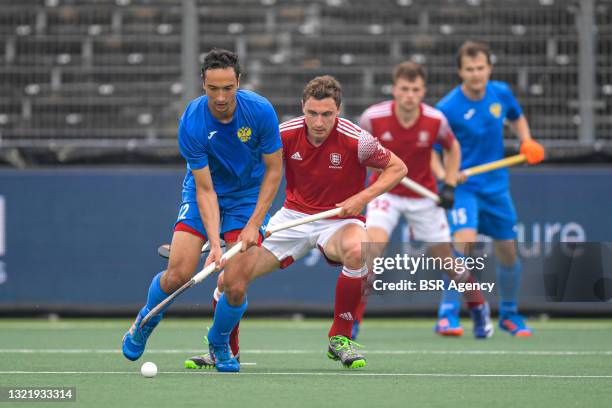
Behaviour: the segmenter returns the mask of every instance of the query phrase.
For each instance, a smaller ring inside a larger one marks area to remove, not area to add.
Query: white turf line
[[[612,375],[566,375],[544,374],[464,374],[442,373],[374,373],[362,372],[358,373],[334,372],[267,372],[251,373],[247,372],[237,373],[217,373],[214,371],[161,371],[160,375],[170,374],[189,375],[236,375],[243,376],[247,375],[258,376],[351,376],[374,377],[426,377],[495,378],[533,378],[556,379],[612,379]],[[105,375],[142,375],[138,372],[134,371],[0,371],[0,375],[5,374],[15,375],[19,374],[34,375],[40,374],[61,375],[82,375],[86,374]]]
[[[393,355],[501,355],[553,356],[608,356],[612,355],[612,350],[590,351],[521,350],[364,350],[364,354]],[[0,354],[121,354],[121,351],[116,349],[0,349]],[[260,354],[264,355],[287,354],[322,354],[323,350],[315,350],[293,349],[284,350],[274,349],[245,349],[240,351],[244,354]],[[181,354],[198,353],[202,351],[198,349],[153,349],[145,351],[148,354]]]

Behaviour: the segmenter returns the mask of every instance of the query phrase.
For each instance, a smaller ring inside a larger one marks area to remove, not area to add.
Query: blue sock
[[[161,277],[164,272],[162,271],[156,275],[153,279],[149,288],[146,307],[145,305],[141,311],[147,310],[145,314],[156,306],[162,301],[168,297],[167,293],[163,291],[160,285],[160,281]],[[163,308],[158,314],[159,316],[163,316],[163,314],[172,302],[171,302]]]
[[[461,295],[458,291],[454,289],[444,290],[442,296],[438,311],[438,317],[443,317],[445,313],[452,310],[458,313],[461,307]],[[452,250],[453,256],[458,258],[464,255],[453,248]],[[443,275],[443,279],[445,283],[445,287],[448,287],[449,279],[445,272]]]
[[[442,291],[442,296],[438,311],[438,317],[442,317],[449,311],[454,311],[457,313],[459,312],[461,305],[461,295],[456,289],[452,289]],[[445,283],[445,287],[447,287],[449,280],[448,276],[444,273],[443,279]]]
[[[498,263],[496,267],[497,283],[499,287],[500,298],[499,301],[500,315],[516,313],[518,312],[518,293],[520,285],[521,269],[521,263],[518,258],[514,265],[507,267]]]
[[[218,302],[215,311],[213,324],[208,333],[208,339],[211,344],[215,345],[228,343],[231,332],[238,323],[246,310],[248,305],[247,299],[239,306],[231,306],[228,302],[224,294],[222,294]]]

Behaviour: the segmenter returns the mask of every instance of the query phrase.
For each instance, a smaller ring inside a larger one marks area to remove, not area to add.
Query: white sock
[[[367,267],[368,266],[364,265],[359,269],[351,269],[344,266],[341,273],[350,278],[361,278],[367,275],[368,271]]]

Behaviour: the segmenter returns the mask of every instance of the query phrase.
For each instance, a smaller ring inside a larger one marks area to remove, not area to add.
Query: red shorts
[[[206,237],[198,231],[190,226],[182,222],[180,222],[175,225],[174,231],[181,231],[186,232],[199,237],[206,241],[208,241]],[[226,243],[232,243],[237,242],[242,229],[237,229],[228,231],[223,234],[223,238]],[[260,246],[263,240],[263,236],[260,231],[258,242],[258,246]]]

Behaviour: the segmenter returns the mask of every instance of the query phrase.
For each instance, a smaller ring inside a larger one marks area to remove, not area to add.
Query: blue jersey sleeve
[[[510,88],[507,84],[503,84],[500,88],[501,88],[503,97],[504,97],[504,101],[507,107],[507,111],[506,118],[511,121],[514,121],[520,118],[523,113],[522,109],[519,104]]]
[[[275,152],[282,147],[281,136],[280,136],[278,119],[272,106],[269,102],[264,104],[260,115],[259,128],[261,136],[261,152],[264,154],[270,154]]]
[[[456,92],[456,89],[454,89],[450,92],[439,101],[436,103],[435,108],[441,111],[447,118],[448,119],[450,112],[449,106],[451,102],[452,98]]]
[[[180,152],[187,162],[191,170],[197,170],[206,167],[208,164],[208,158],[206,146],[201,143],[201,141],[196,138],[188,128],[185,116],[180,120],[179,128],[178,143]]]

